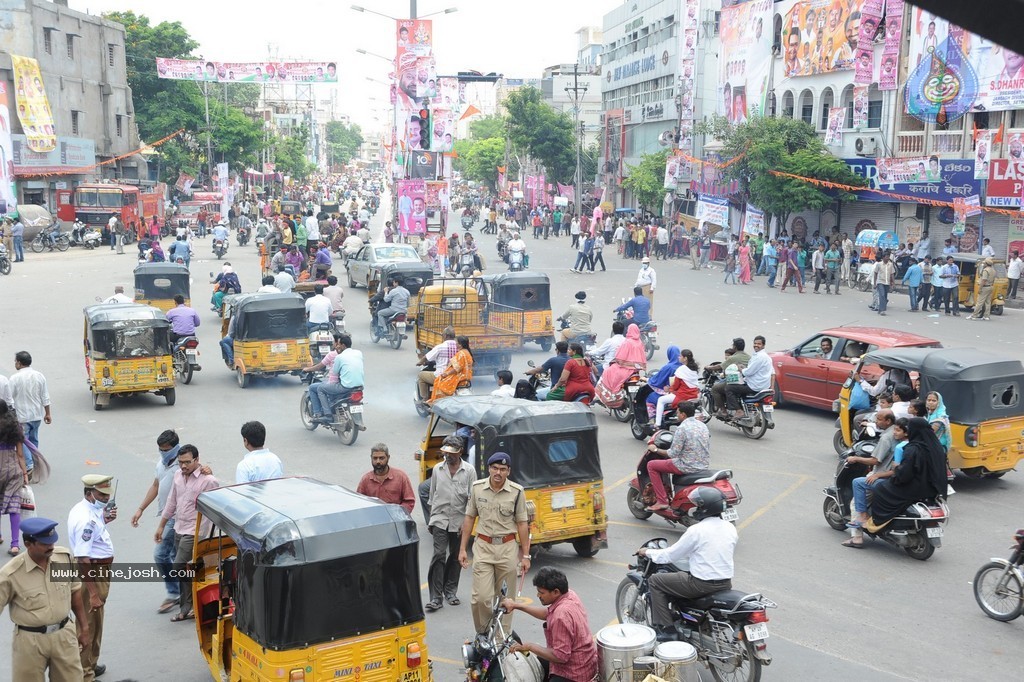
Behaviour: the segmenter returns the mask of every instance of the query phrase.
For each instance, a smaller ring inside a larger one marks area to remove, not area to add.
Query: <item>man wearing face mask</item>
[[[90,682],[104,673],[107,667],[98,663],[103,631],[104,608],[109,592],[110,584],[109,575],[104,572],[113,562],[114,549],[106,525],[117,518],[116,506],[107,507],[115,490],[112,482],[113,476],[93,474],[81,477],[84,487],[84,498],[70,510],[68,520],[68,535],[72,552],[83,574],[89,576],[90,580],[84,580],[88,629],[92,636],[90,646],[81,650],[81,661],[84,674],[83,682]]]
[[[636,287],[641,287],[643,296],[650,300],[650,314],[653,318],[654,308],[654,294],[657,284],[657,278],[655,269],[650,266],[650,257],[644,257],[634,285]]]

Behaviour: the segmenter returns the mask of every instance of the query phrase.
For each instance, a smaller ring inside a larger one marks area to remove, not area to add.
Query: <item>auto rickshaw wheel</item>
[[[104,408],[104,404],[100,400],[99,394],[95,393],[93,394],[94,404],[94,411],[100,411]]]
[[[247,374],[240,368],[236,368],[236,376],[237,382],[240,388],[244,389],[248,387],[250,382],[251,377]]]
[[[549,338],[539,341],[542,352],[549,352],[552,346],[552,340]]]
[[[163,395],[168,406],[174,406],[176,399],[176,394],[174,388],[168,388],[170,389],[165,389]]]
[[[587,536],[585,537],[577,538],[572,541],[573,548],[579,557],[584,558],[590,558],[596,555],[599,550],[594,547],[593,538],[592,536]]]
[[[999,315],[1003,315],[1004,307],[1003,305],[995,305],[997,306],[992,306],[991,310],[992,314]]]

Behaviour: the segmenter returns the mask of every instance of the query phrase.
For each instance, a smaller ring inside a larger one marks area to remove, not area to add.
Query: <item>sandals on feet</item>
[[[196,617],[194,611],[190,611],[186,614],[179,613],[171,618],[171,622],[180,622],[188,620],[192,620]]]
[[[433,612],[438,610],[444,606],[440,600],[431,600],[425,605],[425,610],[429,612]]]
[[[158,609],[158,614],[164,614],[168,612],[172,609],[179,604],[179,599],[167,598],[163,602]]]
[[[450,596],[446,598],[448,605],[453,606],[457,606],[461,604],[461,602],[458,597],[454,596]]]
[[[16,546],[12,546],[8,551],[7,554],[13,557],[18,556],[20,553],[20,548]]]
[[[863,541],[859,542],[855,542],[851,539],[850,539],[840,544],[843,545],[841,546],[858,549],[863,549],[864,545]]]

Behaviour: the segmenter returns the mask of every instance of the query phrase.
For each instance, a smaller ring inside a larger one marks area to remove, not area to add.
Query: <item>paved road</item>
[[[760,441],[750,441],[735,430],[712,424],[714,465],[731,467],[745,496],[740,511],[736,587],[761,591],[780,604],[771,615],[770,649],[776,658],[765,680],[1007,679],[1019,675],[1018,650],[1023,622],[1000,624],[986,618],[974,603],[970,586],[975,570],[990,557],[1004,554],[1014,528],[1020,525],[1021,473],[996,481],[958,481],[944,547],[925,563],[915,562],[896,549],[876,543],[860,553],[841,548],[842,535],[828,528],[821,515],[821,491],[835,472],[830,414],[788,407],[777,412],[777,428]],[[80,340],[82,307],[111,292],[115,283],[131,284],[131,249],[122,257],[105,250],[34,255],[1,282],[5,323],[0,328],[0,371],[12,372],[13,352],[28,348],[49,380],[55,422],[41,431],[42,446],[56,470],[51,481],[37,490],[40,513],[60,520],[63,533],[67,511],[81,496],[80,475],[100,472],[118,475],[121,518],[110,527],[119,559],[146,560],[150,555],[155,517],[136,530],[127,523],[152,477],[156,437],[165,427],[178,429],[184,442],[194,442],[218,475],[229,481],[243,451],[238,429],[248,419],[261,419],[269,429],[268,445],[284,459],[288,473],[309,475],[352,486],[369,467],[369,446],[380,439],[391,446],[393,464],[416,476],[412,455],[425,427],[410,405],[415,357],[412,350],[369,345],[364,291],[346,293],[349,326],[368,366],[366,430],[354,447],[340,446],[331,434],[303,430],[297,412],[301,384],[293,377],[258,382],[243,392],[218,358],[219,320],[207,307],[207,271],[218,269],[207,238],[194,261],[193,297],[204,323],[199,332],[204,368],[189,386],[179,387],[177,405],[167,408],[161,399],[147,395],[94,413],[84,379]],[[824,326],[875,323],[882,319],[867,311],[867,295],[845,291],[841,298],[767,290],[762,280],[748,287],[722,285],[720,270],[692,272],[687,263],[659,263],[656,305],[662,340],[691,348],[700,363],[716,360],[733,335],[765,334],[770,350],[792,346]],[[567,546],[544,553],[535,564],[562,567],[588,607],[595,632],[614,619],[613,597],[632,550],[652,536],[678,537],[664,522],[636,521],[624,507],[625,487],[642,448],[624,426],[601,413],[600,447],[608,494],[610,548],[591,560],[579,560]],[[110,667],[106,680],[209,680],[190,624],[175,624],[154,612],[163,595],[158,584],[119,584],[112,588],[102,658]],[[630,293],[637,267],[607,251],[609,272],[586,276],[568,273],[575,256],[566,240],[528,243],[534,268],[551,274],[556,315],[582,287],[595,310],[598,329],[610,326],[610,309]],[[1019,310],[985,324],[905,313],[897,300],[884,326],[935,336],[949,346],[975,345],[1020,356]],[[459,646],[470,633],[468,575],[460,591],[465,603],[428,616],[430,651],[438,681],[458,680]],[[233,247],[228,255],[247,289],[258,285],[258,265],[253,246]],[[541,639],[539,623],[526,619],[515,624],[526,639]],[[545,355],[533,351],[514,357],[515,372]],[[494,268],[494,237],[483,236],[480,241]],[[0,647],[8,646],[12,625],[0,620]],[[8,663],[0,661],[0,680],[10,680]],[[421,550],[421,580],[425,578],[427,553]],[[477,381],[477,393],[492,389],[488,381]]]

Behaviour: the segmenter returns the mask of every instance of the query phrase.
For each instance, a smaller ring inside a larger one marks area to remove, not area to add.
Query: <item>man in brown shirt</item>
[[[39,517],[24,520],[21,527],[25,551],[0,568],[0,611],[10,605],[10,617],[15,626],[12,662],[12,679],[21,682],[43,682],[48,668],[51,682],[81,682],[84,673],[78,649],[90,646],[90,635],[82,593],[82,582],[76,577],[55,575],[56,570],[71,572],[76,565],[68,548],[54,546],[58,539],[55,529],[57,522]],[[69,614],[73,610],[76,623],[70,623]]]
[[[411,515],[415,501],[413,490],[408,476],[402,470],[392,470],[389,465],[389,453],[387,445],[383,443],[378,443],[371,447],[371,460],[372,470],[362,477],[356,489],[359,494],[377,498],[387,503],[400,505],[405,511]]]

